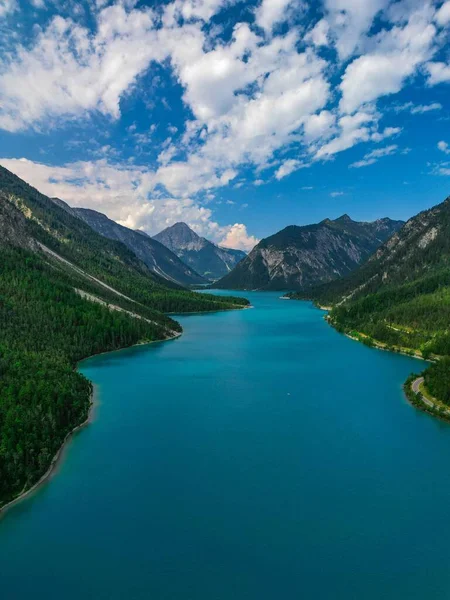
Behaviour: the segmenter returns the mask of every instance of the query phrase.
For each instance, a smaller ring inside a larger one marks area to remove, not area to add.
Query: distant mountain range
[[[180,259],[203,277],[209,280],[215,280],[220,278],[231,271],[242,259],[246,257],[246,253],[240,250],[229,249],[221,247],[198,235],[185,223],[179,222],[155,235],[153,239],[161,243],[177,255]]]
[[[346,214],[335,220],[326,219],[317,224],[302,226],[290,226],[258,243],[246,258],[237,265],[234,270],[216,283],[216,287],[225,289],[260,290],[288,290],[303,289],[338,278],[349,273],[365,260],[387,239],[403,225],[403,221],[394,221],[386,217],[373,222],[355,222]]]
[[[110,239],[114,239],[122,242],[154,273],[168,280],[186,286],[205,283],[207,281],[185,263],[174,253],[161,243],[142,232],[135,231],[120,225],[103,214],[90,209],[76,208],[74,212],[91,227],[100,234]]]

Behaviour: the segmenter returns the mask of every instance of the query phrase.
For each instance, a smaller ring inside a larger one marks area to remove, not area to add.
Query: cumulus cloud
[[[429,75],[428,80],[428,84],[431,86],[436,85],[440,83],[450,82],[450,66],[443,62],[429,62],[426,66]]]
[[[147,68],[151,59],[164,59],[165,53],[157,43],[152,12],[148,10],[127,11],[120,3],[106,8],[99,13],[97,34],[92,35],[84,28],[67,19],[58,16],[54,18],[46,29],[39,34],[32,49],[20,46],[12,58],[7,58],[0,75],[0,127],[9,131],[17,131],[28,126],[49,125],[56,117],[80,116],[92,111],[97,111],[116,119],[120,115],[119,102],[123,94],[134,82],[137,76]]]
[[[441,26],[446,26],[449,22],[450,24],[450,1],[448,0],[440,7],[436,15],[436,22]]]
[[[264,29],[269,31],[277,24],[286,20],[287,20],[287,9],[294,4],[294,0],[263,0],[256,11],[255,18],[257,24]],[[296,1],[297,9],[300,7],[300,3]]]
[[[230,226],[226,234],[219,243],[220,246],[231,248],[240,249],[249,252],[260,241],[253,236],[248,235],[246,227],[244,224],[236,223],[234,225]]]
[[[305,41],[310,42],[317,47],[328,46],[329,42],[329,33],[330,27],[328,22],[326,19],[322,19],[317,22],[310,32],[309,31],[305,37]]]
[[[219,11],[228,4],[232,4],[232,0],[176,0],[165,7],[163,20],[166,26],[172,26],[176,24],[181,20],[187,21],[199,19],[198,20],[208,21],[215,13]]]
[[[364,104],[376,101],[380,97],[398,92],[402,87],[406,79],[414,74],[420,65],[430,59],[433,53],[433,43],[436,33],[435,27],[432,23],[433,14],[429,6],[411,13],[406,24],[398,24],[388,30],[383,30],[376,36],[374,49],[351,62],[344,73],[340,87],[342,94],[340,105],[341,112],[352,113],[360,108]]]
[[[330,34],[334,40],[339,57],[343,60],[347,59],[359,46],[362,36],[369,30],[376,15],[389,4],[389,0],[325,0],[326,16],[327,22],[330,30]]]

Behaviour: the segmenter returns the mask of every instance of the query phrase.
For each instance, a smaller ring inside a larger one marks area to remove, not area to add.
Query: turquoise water
[[[336,333],[309,303],[279,300],[277,293],[249,293],[255,309],[180,318],[186,333],[177,340],[103,356],[84,362],[81,370],[97,384],[98,400],[93,424],[76,435],[52,481],[0,519],[0,600],[52,599],[252,600],[331,599],[386,600],[450,599],[450,468],[450,427],[412,408],[403,398],[401,384],[410,372],[422,369],[422,364],[409,358],[369,349]]]

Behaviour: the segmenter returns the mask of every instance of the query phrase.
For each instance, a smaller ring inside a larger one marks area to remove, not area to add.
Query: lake
[[[81,371],[96,384],[96,405],[92,423],[73,437],[53,478],[29,499],[15,506],[0,519],[0,596],[2,600],[43,599],[150,600],[350,600],[450,599],[450,521],[447,510],[450,500],[450,426],[412,408],[403,397],[402,383],[412,371],[421,371],[423,362],[366,347],[337,333],[323,320],[323,314],[308,303],[281,300],[278,293],[244,293],[255,307],[247,310],[180,317],[185,334],[179,339],[95,357],[82,363]]]

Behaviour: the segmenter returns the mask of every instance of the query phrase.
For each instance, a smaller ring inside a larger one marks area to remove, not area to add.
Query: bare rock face
[[[355,222],[347,214],[335,220],[326,219],[320,223],[301,227],[297,226],[290,226],[272,236],[261,241],[252,251],[231,273],[220,280],[216,285],[221,288],[233,289],[299,290],[330,281],[347,274],[356,268],[364,261],[388,238],[403,225],[404,222],[381,219],[374,222]]]
[[[29,235],[26,228],[26,218],[20,204],[20,200],[12,195],[0,191],[0,239],[2,243],[33,250],[37,248],[36,242]]]
[[[168,248],[173,252],[184,262],[205,278],[211,280],[216,280],[228,273],[235,267],[238,262],[245,258],[246,253],[240,250],[223,248],[196,234],[187,224],[180,222],[162,231],[153,238]]]

